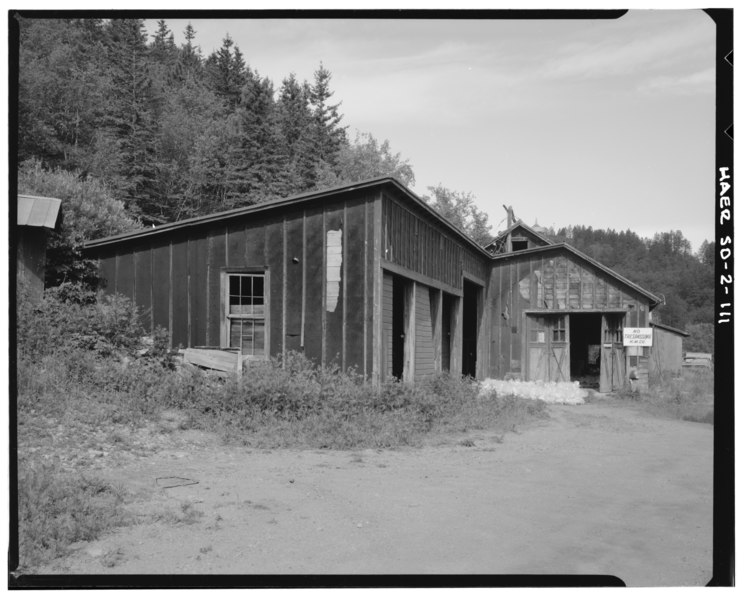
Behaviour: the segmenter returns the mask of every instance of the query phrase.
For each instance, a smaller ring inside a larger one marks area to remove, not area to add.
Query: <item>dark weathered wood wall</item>
[[[389,195],[384,193],[382,208],[382,226],[383,244],[382,251],[383,267],[386,263],[398,266],[431,280],[433,285],[437,282],[453,289],[462,290],[463,270],[482,280],[487,280],[489,270],[487,266],[488,258],[470,247],[430,216],[421,211],[414,211]]]
[[[46,258],[46,250],[47,234],[45,228],[37,227],[18,226],[16,230],[17,236],[17,282],[19,286],[19,291],[23,289],[27,299],[35,301],[40,300],[43,294]]]
[[[421,377],[442,370],[443,355],[453,372],[460,372],[462,365],[462,303],[459,299],[455,302],[450,331],[451,347],[443,348],[441,318],[438,308],[441,299],[438,293],[446,292],[459,298],[463,295],[463,278],[467,277],[482,287],[481,304],[486,301],[486,292],[490,275],[489,257],[472,247],[423,210],[407,205],[388,194],[383,194],[381,210],[381,266],[387,271],[416,282],[414,297],[416,313],[414,334],[416,339],[407,346],[413,348],[412,372],[414,377]],[[479,376],[486,376],[488,372],[490,345],[488,336],[490,328],[490,310],[480,309],[477,371]],[[383,308],[392,309],[392,301],[383,296]],[[390,373],[389,358],[384,357],[385,373]],[[392,282],[388,290],[392,294]],[[387,292],[389,287],[384,287],[383,292]]]
[[[649,374],[658,377],[664,372],[677,373],[681,370],[683,359],[683,340],[682,336],[660,328],[653,327],[653,344],[650,351],[649,362]]]
[[[373,372],[373,320],[374,204],[380,193],[360,191],[305,207],[300,206],[177,231],[138,242],[123,242],[100,250],[100,270],[107,292],[120,293],[134,300],[142,307],[145,324],[151,328],[162,326],[169,330],[173,347],[221,346],[221,304],[220,273],[227,268],[266,268],[267,336],[271,356],[290,350],[301,350],[315,362],[336,363],[343,368],[354,368],[366,376]],[[326,283],[329,231],[334,231],[333,239],[340,239],[341,260],[335,306],[327,305],[330,289]]]
[[[599,269],[575,259],[568,251],[536,256],[517,256],[501,259],[492,266],[490,307],[491,317],[491,347],[490,376],[500,378],[510,375],[523,376],[525,310],[565,312],[602,311],[625,312],[624,327],[648,326],[649,303],[647,299],[633,290],[615,282]]]

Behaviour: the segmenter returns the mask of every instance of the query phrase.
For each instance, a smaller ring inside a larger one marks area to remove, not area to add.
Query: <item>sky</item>
[[[634,10],[617,20],[369,20],[278,19],[190,20],[197,33],[195,42],[206,56],[218,48],[227,33],[237,43],[250,67],[279,85],[290,72],[309,82],[321,62],[333,75],[331,84],[352,138],[358,130],[389,141],[393,150],[411,163],[417,180],[412,190],[421,196],[438,183],[457,192],[472,192],[479,207],[488,213],[495,232],[504,228],[505,205],[512,205],[516,216],[528,224],[558,227],[576,225],[634,231],[642,237],[680,229],[696,251],[704,240],[713,240],[715,199],[714,129],[715,107],[715,26],[706,14],[696,10]],[[167,19],[179,45],[188,20]]]

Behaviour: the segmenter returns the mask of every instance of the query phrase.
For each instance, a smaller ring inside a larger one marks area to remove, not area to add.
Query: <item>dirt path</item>
[[[93,543],[79,545],[71,556],[50,566],[46,572],[127,574],[132,573],[427,573],[614,574],[630,585],[702,585],[710,579],[712,554],[712,426],[657,418],[631,408],[604,403],[579,406],[550,406],[551,419],[502,438],[487,432],[444,440],[436,446],[390,451],[265,451],[219,446],[194,446],[189,451],[169,450],[99,473],[122,484],[137,497],[129,508],[148,522],[123,529]],[[158,477],[183,477],[199,484],[167,488]],[[474,446],[457,443],[467,437]]]

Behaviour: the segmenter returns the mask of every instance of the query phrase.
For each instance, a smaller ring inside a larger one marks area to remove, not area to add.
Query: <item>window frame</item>
[[[230,343],[230,325],[233,320],[241,320],[262,321],[264,325],[264,343],[263,352],[258,354],[241,354],[243,359],[266,360],[270,358],[270,276],[268,267],[248,267],[234,268],[221,268],[220,277],[220,343],[223,348],[232,347]],[[259,315],[252,314],[240,315],[230,315],[230,286],[231,276],[252,276],[261,276],[263,280],[263,314]]]
[[[562,314],[554,318],[551,323],[552,337],[552,343],[567,343],[567,322],[566,314]]]

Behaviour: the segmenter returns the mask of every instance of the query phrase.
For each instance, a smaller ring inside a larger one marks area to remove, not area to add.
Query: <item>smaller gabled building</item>
[[[660,299],[629,280],[565,243],[553,243],[518,220],[487,247],[494,253],[490,276],[491,333],[490,372],[496,378],[513,378],[521,380],[563,382],[576,381],[604,392],[620,389],[625,385],[631,368],[644,370],[648,368],[649,348],[624,348],[622,330],[626,327],[649,327],[649,313],[660,303]]]

